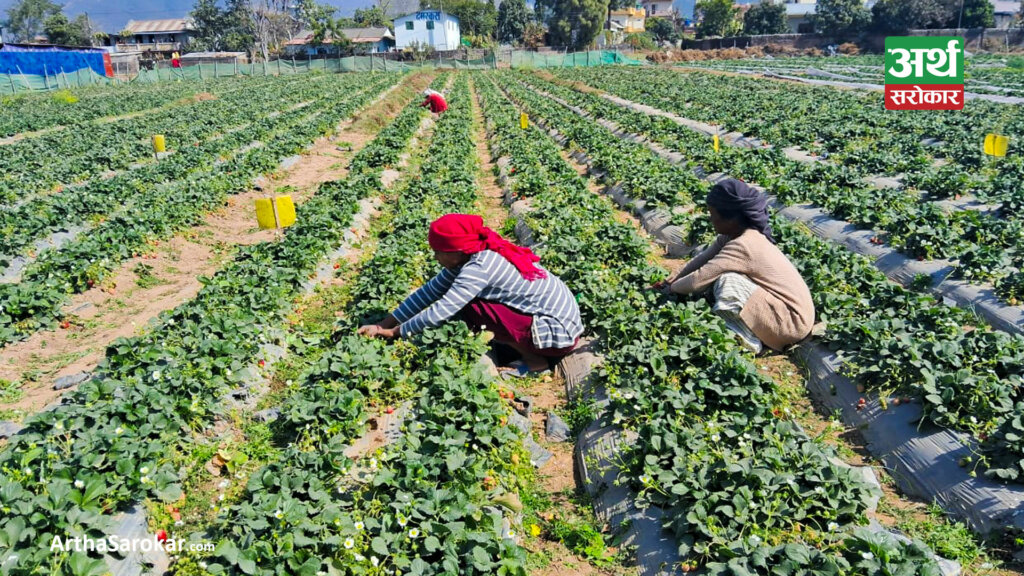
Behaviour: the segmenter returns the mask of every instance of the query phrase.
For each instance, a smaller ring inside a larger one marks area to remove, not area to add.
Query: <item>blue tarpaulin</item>
[[[55,46],[42,46],[11,44],[0,45],[0,74],[48,75],[53,76],[63,73],[69,74],[81,69],[89,69],[102,76],[106,75],[103,50],[91,48],[78,48]]]

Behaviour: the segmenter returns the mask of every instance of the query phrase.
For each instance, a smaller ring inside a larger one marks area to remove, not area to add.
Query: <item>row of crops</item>
[[[650,247],[632,226],[617,221],[609,201],[598,198],[559,153],[557,145],[539,130],[522,131],[515,120],[517,108],[489,78],[476,79],[496,154],[510,158],[511,195],[529,202],[530,210],[525,219],[545,265],[560,275],[577,294],[589,328],[599,335],[605,358],[596,385],[605,389],[612,400],[607,409],[609,420],[637,435],[621,455],[619,479],[637,491],[639,504],[664,508],[685,570],[704,568],[711,574],[797,574],[812,570],[817,574],[938,573],[929,550],[919,543],[902,544],[887,534],[857,529],[876,491],[848,468],[835,464],[834,454],[785,416],[774,382],[758,374],[748,353],[743,351],[704,302],[681,302],[645,289],[666,273],[649,263]],[[633,171],[658,173],[659,167],[633,163]]]
[[[223,414],[225,395],[245,384],[267,344],[286,344],[280,326],[312,270],[333,250],[352,223],[361,199],[381,194],[380,170],[394,163],[416,129],[422,112],[411,106],[353,159],[347,180],[324,183],[312,198],[299,206],[297,223],[279,240],[240,248],[233,260],[208,281],[195,298],[161,316],[156,326],[143,335],[115,342],[93,377],[54,409],[29,417],[23,430],[0,452],[0,548],[4,553],[4,574],[106,574],[105,560],[82,552],[56,552],[49,548],[54,536],[85,535],[101,538],[112,533],[114,512],[145,498],[172,503],[181,496],[180,477],[172,459]],[[343,396],[324,381],[324,387],[296,389],[291,412],[281,421],[285,430],[312,432],[316,416],[311,404],[318,399],[324,402],[321,424],[339,434],[360,428],[355,402],[360,385],[352,381],[353,392]],[[339,357],[350,358],[368,384],[398,364],[381,354],[375,371],[366,355],[375,347],[364,340],[360,354],[338,350]],[[332,101],[342,118],[360,107]],[[324,449],[319,436],[310,437],[317,450]],[[324,450],[325,463],[338,454]],[[364,94],[349,95],[365,105]],[[467,337],[464,346],[481,346]],[[399,351],[390,353],[392,360],[402,356]]]
[[[1003,122],[1006,134],[1024,134],[1024,117],[1016,107],[972,101],[962,113],[889,115],[878,107],[879,96],[817,88],[801,90],[767,81],[738,79],[724,84],[719,77],[697,73],[684,76],[663,69],[626,74],[616,70],[558,72],[561,78],[583,81],[613,94],[699,120],[715,123],[776,143],[775,147],[759,149],[728,148],[715,154],[706,137],[672,121],[623,108],[596,96],[528,77],[524,80],[644,135],[682,154],[709,171],[721,171],[766,186],[783,204],[815,203],[837,218],[879,233],[876,239],[920,260],[947,259],[956,261],[953,276],[972,282],[993,282],[1002,301],[1017,306],[1024,290],[1024,247],[1024,224],[1019,215],[1023,200],[1019,183],[1024,171],[1018,142],[1010,156],[995,163],[985,158],[980,145],[987,131],[998,131],[994,126]],[[941,201],[970,194],[996,207],[994,212],[948,208]],[[784,146],[799,146],[829,155],[829,162],[805,163],[788,158]],[[905,185],[900,188],[879,188],[864,177],[879,174],[901,174]],[[945,141],[937,150],[921,144],[928,137]],[[937,167],[932,160],[939,154],[947,163]]]
[[[176,558],[176,575],[527,574],[530,552],[521,518],[534,473],[502,388],[479,364],[488,342],[455,321],[406,341],[387,342],[355,336],[357,326],[380,318],[437,270],[425,237],[428,223],[445,212],[472,212],[479,197],[472,103],[480,103],[492,157],[507,159],[508,197],[520,200],[517,231],[526,232],[543,263],[572,288],[603,363],[590,377],[610,398],[600,417],[628,437],[614,469],[636,505],[664,510],[666,535],[684,570],[718,574],[940,574],[940,565],[928,546],[867,527],[880,494],[877,487],[794,421],[786,398],[703,300],[671,297],[646,289],[667,272],[653,263],[652,245],[564,159],[559,144],[538,127],[520,128],[519,111],[557,132],[600,173],[628,196],[669,210],[691,244],[710,240],[710,227],[699,208],[709,184],[697,175],[718,170],[766,185],[785,202],[817,201],[834,213],[861,207],[865,225],[888,231],[885,241],[923,257],[1010,254],[1010,259],[985,278],[1005,282],[1018,264],[1019,223],[1006,204],[999,214],[931,210],[914,190],[890,190],[870,198],[861,178],[877,172],[931,174],[933,152],[919,141],[943,130],[946,159],[978,186],[974,193],[993,200],[997,178],[1020,181],[966,150],[975,127],[952,120],[922,122],[902,144],[918,158],[878,171],[878,144],[857,153],[839,139],[867,140],[914,122],[872,117],[868,103],[842,99],[864,126],[838,126],[841,104],[818,133],[766,123],[779,137],[774,148],[711,150],[706,138],[665,118],[647,115],[564,84],[567,79],[666,109],[670,92],[675,112],[711,122],[714,97],[736,107],[732,114],[754,114],[727,86],[680,82],[675,71],[597,69],[550,76],[509,71],[439,76],[430,87],[447,92],[450,109],[429,124],[416,96],[351,160],[346,178],[322,183],[281,239],[242,247],[194,298],[161,316],[146,333],[113,343],[98,370],[55,409],[31,416],[0,452],[0,572],[7,574],[103,575],[108,564],[99,554],[51,551],[53,536],[111,534],[119,511],[148,499],[151,527],[175,531],[174,517],[158,511],[183,501],[183,490],[204,467],[179,465],[234,415],[230,395],[267,376],[264,359],[270,347],[288,352],[302,337],[286,325],[312,275],[350,234],[367,199],[386,198],[358,263],[334,266],[345,282],[336,333],[295,377],[268,398],[278,417],[267,425],[275,447],[238,488],[211,495],[213,512],[188,525],[191,539],[215,542],[215,550]],[[189,225],[312,141],[405,79],[394,75],[349,74],[209,83],[218,98],[148,109],[142,89],[125,104],[60,120],[117,148],[102,171],[88,168],[62,129],[2,145],[26,155],[45,138],[66,143],[57,177],[0,171],[11,192],[0,218],[0,233],[12,256],[31,256],[19,282],[0,285],[0,346],[54,324],[70,294],[91,288],[126,259]],[[775,216],[776,237],[811,287],[819,317],[829,323],[822,342],[841,351],[845,371],[872,395],[913,397],[928,422],[973,434],[983,452],[977,471],[1005,481],[1024,481],[1024,338],[986,328],[972,314],[891,282],[867,260]],[[356,455],[352,446],[396,404],[404,420],[395,442]],[[781,148],[811,139],[840,163],[805,165],[788,160]],[[172,155],[147,162],[148,121],[183,143]],[[687,157],[684,163],[669,162],[643,144],[624,139],[598,121],[609,121]],[[72,225],[84,231],[63,246],[32,255],[34,243]],[[120,120],[126,144],[99,118],[132,109],[144,115]],[[956,225],[957,237],[928,249],[938,227]],[[401,170],[396,184],[382,184],[385,168]],[[204,115],[189,125],[179,108]]]
[[[152,243],[199,222],[206,212],[223,204],[226,197],[251,189],[255,177],[275,170],[282,158],[299,152],[397,81],[396,75],[378,75],[368,81],[352,76],[328,76],[281,80],[283,86],[269,85],[267,98],[240,90],[234,98],[195,103],[197,110],[167,112],[166,121],[189,131],[189,126],[204,126],[189,135],[178,134],[180,150],[165,159],[131,169],[110,178],[95,178],[79,187],[68,187],[54,193],[29,200],[4,213],[4,237],[13,250],[30,248],[32,242],[55,230],[77,229],[83,231],[57,249],[42,251],[24,267],[17,282],[0,284],[0,344],[23,339],[39,329],[55,327],[70,296],[96,286],[125,260],[145,251]],[[104,145],[103,127],[97,127],[97,145]],[[296,105],[316,97],[318,105]],[[136,139],[130,142],[141,151],[145,146]],[[195,120],[196,113],[203,114],[208,122]]]
[[[5,113],[0,120],[0,138],[6,138],[29,132],[51,129],[63,129],[83,124],[93,120],[139,112],[166,105],[183,98],[187,98],[206,91],[219,92],[229,86],[241,89],[248,84],[232,78],[224,80],[168,84],[137,84],[129,87],[102,85],[79,88],[75,92],[61,91],[54,93],[28,93],[4,97],[2,101]]]
[[[921,401],[927,421],[975,434],[987,455],[990,475],[1010,479],[1021,479],[1022,446],[1014,429],[1020,421],[1024,350],[1024,338],[984,328],[970,312],[944,305],[933,298],[893,284],[866,259],[815,237],[778,217],[774,222],[782,249],[794,260],[812,290],[819,318],[828,322],[829,330],[822,340],[841,352],[846,372],[868,391],[883,397],[906,394]],[[622,140],[607,129],[544,96],[514,73],[501,76],[502,85],[524,110],[560,132],[589,155],[595,167],[608,174],[611,181],[621,182],[627,195],[661,205],[688,209],[703,198],[708,186],[690,171],[652,154],[645,146]],[[687,213],[679,221],[692,227],[691,240],[708,239],[706,227]],[[639,117],[630,119],[630,130],[643,130]],[[646,179],[636,175],[637,165],[652,175]],[[636,181],[620,176],[632,174]]]
[[[476,196],[476,160],[471,131],[471,108],[468,76],[459,75],[448,93],[451,107],[440,119],[419,158],[423,162],[396,185],[395,195],[379,217],[377,242],[355,270],[337,344],[306,374],[283,405],[281,427],[289,446],[277,459],[253,475],[239,499],[224,507],[211,532],[220,540],[213,557],[193,560],[210,573],[285,574],[524,574],[525,552],[516,544],[518,528],[510,521],[517,502],[511,497],[529,475],[517,430],[508,426],[509,407],[477,360],[487,350],[484,341],[457,322],[429,331],[411,342],[388,344],[354,335],[359,322],[379,319],[435,269],[425,238],[428,223],[442,213],[471,210]],[[362,431],[372,402],[410,402],[403,436],[395,443],[352,460],[342,453]],[[413,104],[395,122],[413,128],[420,115]]]
[[[765,59],[712,60],[688,62],[683,65],[688,68],[700,68],[739,73],[770,73],[801,78],[846,82],[869,83],[879,85],[885,83],[880,55],[862,55],[828,59],[813,57],[792,57]],[[967,59],[967,68],[965,72],[966,88],[969,92],[1000,95],[1024,96],[1024,91],[1021,87],[1024,76],[1024,62],[1017,56],[978,55]]]

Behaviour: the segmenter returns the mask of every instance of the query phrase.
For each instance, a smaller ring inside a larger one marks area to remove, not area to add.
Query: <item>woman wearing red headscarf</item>
[[[360,327],[359,334],[388,338],[415,334],[426,328],[437,326],[457,316],[474,329],[487,329],[494,333],[494,340],[515,349],[524,360],[514,367],[519,374],[547,370],[550,360],[563,357],[574,348],[583,329],[579,308],[572,293],[562,281],[538,265],[539,259],[530,249],[514,245],[484,225],[480,215],[448,214],[433,222],[430,227],[428,239],[436,259],[444,267],[440,273],[410,296],[380,324]]]

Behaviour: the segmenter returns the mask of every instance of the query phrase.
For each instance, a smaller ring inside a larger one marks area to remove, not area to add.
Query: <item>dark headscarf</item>
[[[707,204],[720,212],[733,213],[741,213],[751,228],[759,231],[773,243],[775,243],[769,221],[766,196],[740,180],[732,179],[727,179],[713,186],[707,196]]]

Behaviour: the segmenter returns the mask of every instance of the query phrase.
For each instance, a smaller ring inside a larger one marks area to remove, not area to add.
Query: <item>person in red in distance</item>
[[[539,258],[528,248],[515,245],[484,225],[480,215],[448,214],[430,224],[428,239],[436,260],[444,267],[439,274],[403,301],[399,307],[378,324],[361,327],[357,333],[373,337],[392,338],[412,335],[458,317],[475,330],[487,329],[494,334],[494,341],[514,349],[523,358],[502,369],[508,376],[522,376],[549,370],[549,360],[557,360],[569,354],[577,345],[584,327],[574,295],[563,282],[538,264]]]
[[[439,114],[447,110],[447,103],[443,95],[429,88],[424,91],[425,100],[421,105],[421,107],[429,106],[432,113]]]

